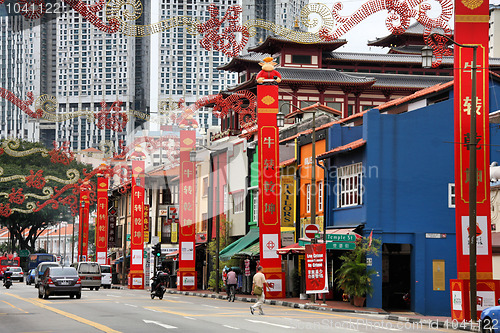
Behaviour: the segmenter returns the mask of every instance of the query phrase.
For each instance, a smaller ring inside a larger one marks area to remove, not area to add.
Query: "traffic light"
[[[156,243],[158,244],[154,245],[152,252],[154,256],[160,257],[161,255],[161,243]]]

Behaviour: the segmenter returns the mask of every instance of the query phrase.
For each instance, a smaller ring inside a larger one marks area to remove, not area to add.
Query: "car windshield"
[[[101,266],[101,272],[104,273],[111,273],[111,267],[109,266]]]
[[[40,272],[44,273],[47,269],[49,267],[57,267],[60,265],[56,264],[45,264],[47,265],[42,265],[40,269]]]
[[[95,263],[84,263],[82,264],[81,264],[79,269],[79,273],[84,274],[98,274],[99,272],[99,264]]]
[[[9,267],[8,270],[11,271],[16,272],[20,272],[22,269],[19,267]]]
[[[73,276],[77,276],[77,274],[76,269],[75,269],[71,267],[52,267],[49,272],[51,276],[56,277],[64,276],[66,277]]]

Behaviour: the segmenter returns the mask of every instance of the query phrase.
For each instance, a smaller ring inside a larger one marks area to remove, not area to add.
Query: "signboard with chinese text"
[[[144,242],[147,243],[149,242],[150,233],[149,224],[149,205],[144,205],[144,218],[143,223],[144,229],[143,234],[144,232]]]
[[[108,246],[111,247],[115,247],[116,245],[116,222],[117,218],[116,215],[109,215],[108,218]]]
[[[264,267],[267,277],[270,278],[267,273],[272,273],[275,279],[281,279],[283,282],[284,275],[281,268],[281,258],[276,252],[280,244],[281,228],[280,218],[281,220],[280,204],[281,186],[279,170],[279,139],[276,114],[277,115],[279,107],[278,96],[278,85],[265,85],[259,84],[257,87],[257,95],[258,155],[259,172],[258,179],[259,188],[258,221],[260,237],[260,265]],[[282,291],[274,290],[266,293],[266,298],[276,298],[285,296],[285,284],[282,282]]]
[[[305,252],[306,268],[305,266],[306,274],[306,294],[321,293],[328,293],[327,276],[327,271],[325,263],[326,253],[326,248],[325,244],[309,244],[305,246]]]
[[[80,189],[80,200],[79,217],[81,234],[79,231],[79,236],[78,257],[80,261],[85,261],[84,258],[86,259],[88,255],[89,218],[89,207],[90,203],[89,190],[86,184],[83,184]]]
[[[196,169],[196,164],[190,160],[190,152],[194,149],[196,142],[196,132],[189,130],[182,130],[180,134],[181,143],[180,144],[180,163],[179,198],[179,242],[180,246],[179,263],[180,282],[189,281],[188,285],[183,283],[178,285],[178,290],[196,290],[196,273],[195,266],[196,250],[194,246],[196,237],[195,226],[196,210],[195,205],[196,187],[195,189]],[[175,207],[169,206],[169,217],[174,221],[178,212],[170,210]],[[194,278],[194,283],[189,282]],[[172,239],[174,235],[172,231]]]
[[[144,276],[143,267],[144,238],[143,234],[144,228],[143,224],[144,214],[144,197],[145,189],[144,191],[145,178],[144,174],[145,164],[144,160],[132,160],[132,189],[131,212],[131,249],[134,259],[131,263],[130,270],[135,272],[135,276]],[[138,288],[138,285],[132,285],[133,288]]]
[[[95,231],[96,252],[97,262],[102,265],[107,264],[107,253],[108,243],[107,245],[108,237],[107,233],[108,221],[108,199],[107,194],[109,182],[108,178],[104,177],[99,177],[97,181],[97,211]]]

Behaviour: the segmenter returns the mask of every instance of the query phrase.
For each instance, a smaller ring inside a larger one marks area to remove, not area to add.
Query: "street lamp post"
[[[456,42],[452,39],[444,35],[434,33],[428,36],[433,39],[437,36],[444,38],[450,42],[460,47],[469,48],[473,48],[473,59],[471,67],[472,76],[471,109],[471,113],[469,143],[469,175],[469,259],[470,299],[470,311],[472,320],[476,322],[477,304],[477,276],[476,237],[476,212],[477,204],[476,200],[477,184],[477,175],[476,152],[477,147],[476,122],[476,87],[477,65],[477,49],[480,45],[475,44],[471,45],[464,45]],[[422,50],[422,64],[424,68],[430,68],[432,63],[432,49],[426,45]]]

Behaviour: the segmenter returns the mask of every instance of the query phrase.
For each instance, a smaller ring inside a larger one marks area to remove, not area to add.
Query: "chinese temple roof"
[[[256,52],[274,54],[280,52],[284,45],[297,46],[303,48],[307,45],[312,45],[317,48],[321,48],[325,51],[332,51],[338,48],[347,43],[346,39],[339,39],[332,41],[324,41],[318,40],[318,41],[311,39],[311,41],[306,43],[300,43],[281,36],[268,36],[264,42],[256,46],[247,49],[251,52]]]
[[[403,75],[399,74],[371,73],[369,74],[376,80],[372,88],[379,89],[392,89],[396,88],[400,90],[404,89],[411,90],[418,90],[426,88],[430,86],[442,83],[453,81],[453,77],[449,76],[418,75],[411,75],[407,74]],[[360,73],[349,73],[353,76],[365,77],[364,74]]]
[[[369,53],[359,53],[337,52],[332,52],[329,57],[324,58],[324,61],[333,62],[363,62],[368,63],[372,62],[377,63],[384,62],[382,63],[401,64],[414,64],[421,67],[422,62],[422,58],[420,54],[416,55],[412,54],[391,54]],[[453,66],[453,57],[443,57],[442,64],[448,66]]]
[[[262,62],[264,58],[272,56],[271,54],[254,52],[255,53],[250,53],[232,58],[230,62],[224,65],[217,67],[218,70],[230,70],[235,72],[239,72],[245,70],[246,70],[247,64],[255,64],[255,67],[260,69],[259,62]]]
[[[302,111],[307,111],[309,110],[316,109],[330,113],[336,116],[342,116],[342,112],[333,108],[329,107],[318,102],[312,105],[305,107],[301,109],[296,109],[285,116],[285,118],[292,118],[296,116],[305,113]]]
[[[389,34],[386,36],[378,38],[373,41],[369,41],[367,45],[372,46],[390,47],[394,46],[409,45],[425,45],[423,36],[425,27],[418,22],[416,22],[409,26],[407,30],[403,33],[399,35]],[[431,32],[437,33],[444,34],[444,30],[441,28],[434,28]]]

